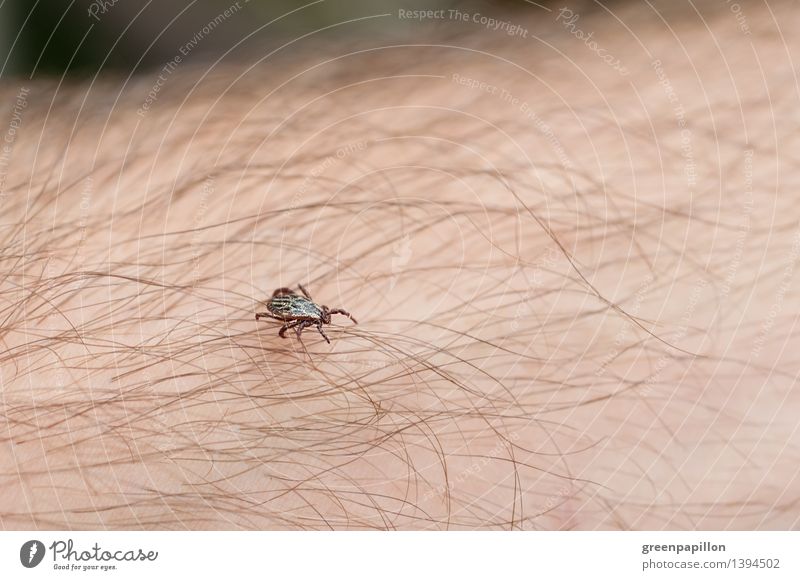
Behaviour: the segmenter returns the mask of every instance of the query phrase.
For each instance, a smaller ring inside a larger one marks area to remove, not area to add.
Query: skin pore
[[[784,529],[797,527],[798,474],[796,314],[800,233],[794,192],[798,184],[796,35],[785,30],[791,2],[743,5],[745,22],[724,3],[666,4],[537,8],[494,16],[522,26],[526,35],[476,22],[432,22],[424,42],[384,41],[256,59],[177,69],[151,98],[155,74],[74,82],[6,80],[2,92],[5,148],[0,152],[2,236],[0,280],[0,521],[4,529]],[[352,312],[358,327],[341,317],[325,328],[330,346],[314,331],[280,340],[277,322],[253,320],[276,288],[306,286],[316,302]]]

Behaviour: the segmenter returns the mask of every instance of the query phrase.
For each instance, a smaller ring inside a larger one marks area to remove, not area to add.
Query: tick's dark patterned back
[[[313,302],[304,297],[294,294],[290,295],[282,295],[271,298],[267,304],[267,308],[273,315],[288,319],[296,319],[305,318],[317,320],[321,319],[322,315],[321,309]]]

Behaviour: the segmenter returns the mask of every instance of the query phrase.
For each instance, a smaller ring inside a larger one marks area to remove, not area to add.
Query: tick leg
[[[283,325],[279,331],[279,337],[286,339],[285,332],[289,329],[300,325],[306,321],[299,320],[295,320],[290,322]]]
[[[348,312],[342,309],[332,309],[334,310],[330,310],[330,314],[342,314],[346,316],[351,319],[351,321],[355,323],[353,324],[358,324],[355,318]]]
[[[300,321],[296,328],[296,331],[298,339],[301,339],[301,334],[303,330],[307,327],[315,325],[313,324],[315,323],[307,320],[303,320],[305,321]]]
[[[330,340],[329,339],[325,333],[322,328],[322,324],[321,322],[316,324],[316,326],[319,332],[327,342],[329,344],[330,344]]]
[[[305,296],[308,299],[313,301],[310,295],[306,289],[302,284],[298,284],[299,289],[300,289]]]
[[[287,295],[291,295],[295,294],[295,292],[289,288],[284,287],[280,288],[279,288],[274,291],[272,297]]]

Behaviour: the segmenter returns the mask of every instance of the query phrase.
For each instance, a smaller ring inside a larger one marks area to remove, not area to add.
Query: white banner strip
[[[116,580],[131,578],[200,578],[229,579],[260,578],[381,579],[432,578],[442,579],[501,578],[701,578],[706,579],[800,578],[800,532],[285,532],[1,532],[0,537],[0,578],[112,578]]]

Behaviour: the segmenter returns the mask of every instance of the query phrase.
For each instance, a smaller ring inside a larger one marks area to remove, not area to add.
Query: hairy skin
[[[723,2],[654,9],[571,7],[580,19],[534,7],[505,17],[527,28],[527,39],[473,24],[437,23],[447,40],[379,43],[294,57],[177,70],[140,115],[154,75],[63,84],[52,81],[4,83],[2,118],[17,126],[2,162],[0,430],[0,521],[4,529],[786,529],[798,527],[797,353],[798,161],[796,62],[798,36],[785,30],[792,3],[744,4],[748,34]],[[305,283],[316,301],[352,311],[360,325],[333,320],[330,346],[315,332],[281,341],[276,323],[252,320],[275,288]]]

